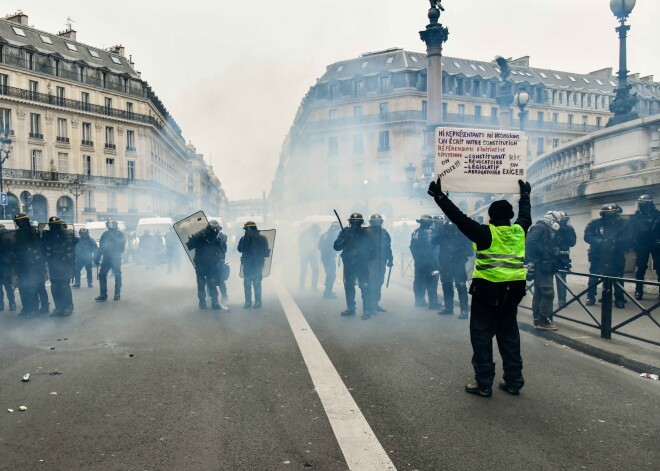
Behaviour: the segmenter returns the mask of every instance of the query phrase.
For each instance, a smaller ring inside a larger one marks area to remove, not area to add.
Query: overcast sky
[[[330,1],[296,0],[264,1],[228,0],[115,0],[108,2],[73,0],[3,1],[5,9],[22,9],[29,17],[30,25],[52,33],[64,29],[67,16],[73,18],[79,41],[102,48],[123,43],[145,80],[150,83],[183,130],[184,136],[213,164],[231,200],[258,196],[270,188],[282,143],[302,98],[330,63],[393,46],[423,52],[425,48],[417,33],[427,24],[428,0],[334,0]],[[445,55],[492,61],[495,55],[510,57],[531,56],[531,65],[579,73],[618,65],[618,41],[614,29],[617,24],[609,9],[609,0],[443,0],[446,11],[440,20],[451,32],[444,49]],[[660,0],[639,0],[630,18],[631,29],[628,44],[628,67],[633,73],[654,74],[660,80],[659,32]]]

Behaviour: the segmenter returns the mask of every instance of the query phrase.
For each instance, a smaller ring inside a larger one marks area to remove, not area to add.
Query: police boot
[[[262,303],[261,300],[255,300],[253,307],[254,309],[258,309],[262,307]]]
[[[356,314],[356,313],[355,309],[348,308],[340,313],[341,316],[355,316]]]
[[[39,312],[41,314],[46,314],[50,312],[50,309],[49,304],[45,304],[40,307]]]
[[[468,314],[467,310],[462,310],[458,318],[459,319],[468,319]]]
[[[637,282],[635,291],[634,296],[636,300],[642,300],[643,298],[643,284]]]
[[[115,293],[114,298],[112,298],[116,301],[120,300],[120,293]]]
[[[99,302],[103,302],[107,301],[107,295],[99,295],[99,296],[95,298],[95,301]]]

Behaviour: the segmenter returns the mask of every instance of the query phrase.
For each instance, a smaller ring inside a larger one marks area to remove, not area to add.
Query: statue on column
[[[508,108],[513,101],[513,84],[510,78],[511,70],[507,59],[501,56],[496,56],[495,61],[499,67],[502,81],[499,86],[499,91],[497,99],[496,99],[499,105],[504,108]]]
[[[430,0],[430,2],[431,8],[440,10],[441,11],[445,11],[444,7],[441,5],[441,1],[443,0]]]

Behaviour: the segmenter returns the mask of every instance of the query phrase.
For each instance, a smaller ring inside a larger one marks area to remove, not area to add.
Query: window
[[[71,51],[77,52],[77,48],[74,44],[70,43],[69,43],[65,41],[65,43],[68,49]]]
[[[544,153],[545,138],[538,138],[537,141],[537,155],[540,155]]]
[[[340,98],[339,97],[339,85],[337,84],[331,84],[329,90],[329,99],[331,100]]]
[[[600,128],[602,125],[602,118],[600,117],[596,117],[596,124],[597,128]]]
[[[442,105],[442,109],[443,119],[446,119],[448,111],[448,104],[445,102],[443,102]]]
[[[110,114],[111,113],[112,105],[112,100],[111,98],[105,97],[104,102],[105,112],[106,114]]]
[[[463,79],[456,79],[456,94],[460,96],[462,96],[464,93],[464,84]]]
[[[26,37],[25,32],[21,29],[14,26],[12,26],[12,28],[15,34],[22,37]]]
[[[38,91],[38,82],[36,81],[30,80],[29,83],[29,99],[36,99]]]
[[[115,159],[111,158],[106,158],[106,176],[110,177],[114,177],[115,175]]]
[[[427,119],[428,111],[428,104],[426,100],[422,101],[422,115],[423,119]]]
[[[9,78],[8,75],[4,74],[0,74],[0,94],[7,94],[8,90],[9,89],[7,89],[9,81],[8,83]]]
[[[135,131],[131,130],[127,130],[126,133],[127,147],[126,151],[133,151],[133,153],[136,149],[135,142]]]
[[[41,150],[33,149],[31,153],[31,171],[34,172],[40,171],[42,168],[42,152]]]
[[[463,104],[459,104],[458,107],[458,114],[460,115],[464,115],[465,113],[465,105]]]
[[[353,114],[355,121],[360,121],[362,116],[362,106],[354,106],[353,109]]]
[[[341,65],[337,67],[337,72],[341,72],[343,69],[343,65]]]
[[[388,57],[386,62],[387,64],[391,64],[393,62],[394,58],[395,57],[392,56]]]
[[[544,72],[540,72],[541,77],[545,79],[549,78],[548,77]]]
[[[553,123],[556,124],[558,123],[559,118],[559,114],[557,113],[553,113]]]
[[[562,77],[557,74],[554,74],[554,77],[558,80],[562,80]]]
[[[584,115],[582,117],[582,125],[585,126],[588,124],[588,116]]]
[[[587,96],[587,107],[590,108],[591,108],[592,104],[592,96],[593,95],[589,94]]]
[[[6,134],[10,134],[11,128],[11,109],[0,108],[0,130]]]
[[[389,160],[378,161],[379,183],[382,184],[390,184],[390,164]]]
[[[366,61],[361,64],[361,68],[366,68],[368,64],[368,61]]]
[[[538,112],[537,115],[537,120],[539,123],[539,124],[543,123],[544,119],[544,112]]]
[[[88,190],[86,198],[86,210],[93,210],[94,208],[94,195],[92,190]]]
[[[133,212],[137,211],[137,196],[134,192],[130,192],[128,196],[128,205],[129,211]],[[193,187],[189,187],[189,194],[193,194],[192,188]]]
[[[95,58],[100,59],[100,57],[98,53],[95,50],[89,49],[88,50],[91,56]]]
[[[577,105],[578,101],[577,96],[578,94],[574,92],[573,95],[573,104],[576,105]]]
[[[55,75],[59,77],[60,75],[61,77],[61,71],[60,62],[58,59],[54,59],[54,57],[51,61],[51,67],[53,70]]]
[[[127,102],[126,105],[126,110],[129,118],[132,118],[133,114],[134,106],[132,102]]]
[[[89,98],[90,96],[88,92],[81,92],[81,95],[82,109],[88,112],[90,108],[89,103]]]
[[[498,108],[494,107],[491,107],[491,119],[493,122],[497,122],[498,120]]]
[[[328,138],[328,154],[331,155],[337,155],[338,153],[338,138],[335,136],[333,136]]]
[[[574,77],[570,76],[569,75],[569,80],[570,78],[571,82],[576,82],[576,79]]]
[[[127,177],[129,181],[134,181],[135,179],[135,161],[131,160],[127,161]]]
[[[41,35],[40,36],[41,39],[44,43],[52,45],[53,44],[51,38],[47,36]]]
[[[68,154],[66,153],[58,153],[58,171],[62,173],[68,173]]]
[[[64,87],[57,86],[56,88],[57,104],[61,106],[63,106],[65,102],[65,91]]]
[[[336,119],[336,109],[330,109],[329,112],[329,120],[333,120]]]
[[[84,66],[80,65],[78,67],[78,75],[79,81],[84,83],[86,80],[85,81],[86,74],[86,70]]]
[[[482,116],[482,107],[478,105],[476,105],[475,108],[475,116],[479,118]]]
[[[125,77],[122,77],[122,89],[124,93],[128,93],[129,89],[129,79]]]
[[[414,62],[418,62],[418,60],[416,56],[409,56],[412,61]]]
[[[390,150],[389,135],[389,131],[382,131],[380,132],[379,133],[379,140],[378,151],[381,152],[386,152]]]
[[[116,192],[114,191],[108,191],[108,202],[107,206],[109,211],[111,210],[116,211],[117,207],[116,202]]]
[[[490,85],[490,98],[493,99],[497,98],[497,92],[498,84],[495,82],[491,82]]]
[[[107,75],[105,72],[101,72],[101,80],[102,86],[103,88],[107,88]]]
[[[559,104],[563,104],[563,92],[559,92]]]
[[[63,118],[58,118],[57,121],[57,130],[58,128],[57,141],[60,142],[69,142],[67,128],[67,120]]]
[[[25,55],[25,67],[31,70],[34,70],[34,56],[32,52],[26,52]]]
[[[32,113],[30,115],[30,133],[29,137],[37,139],[43,139],[43,135],[41,134],[40,119],[40,114]]]
[[[83,122],[82,125],[82,144],[84,145],[93,146],[92,135],[92,124],[88,122]]]
[[[553,148],[555,148],[559,146],[559,139],[553,139]]]
[[[83,158],[83,171],[85,175],[91,176],[92,174],[92,159],[91,155],[84,155]]]
[[[354,89],[354,96],[358,97],[363,95],[364,93],[364,81],[362,80],[356,80],[353,85]]]
[[[380,79],[380,88],[381,92],[385,92],[390,90],[391,86],[391,83],[390,76],[381,76]]]
[[[353,135],[353,153],[356,154],[361,154],[364,152],[363,145],[363,138],[362,134],[355,134],[357,135]]]
[[[387,102],[383,102],[379,104],[379,112],[381,119],[385,119],[387,116],[389,107],[389,103]]]
[[[113,149],[115,148],[114,139],[114,128],[109,126],[106,126],[105,131],[105,147],[108,148]]]
[[[568,117],[568,124],[571,125],[573,124],[573,120],[574,116],[573,114],[569,114]]]

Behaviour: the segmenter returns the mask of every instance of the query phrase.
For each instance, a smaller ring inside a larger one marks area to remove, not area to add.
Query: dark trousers
[[[589,274],[598,274],[616,277],[623,277],[623,271],[615,272],[602,273],[600,264],[592,262],[590,265]],[[599,277],[589,277],[589,284],[587,296],[589,300],[595,300],[597,292]],[[613,282],[614,296],[616,302],[624,302],[624,296],[622,287],[620,282]]]
[[[660,247],[652,246],[641,246],[636,248],[636,279],[643,280],[645,276],[648,266],[648,261],[650,256],[652,257],[654,268],[659,282],[660,280]],[[643,291],[643,283],[636,283],[636,291],[641,292]]]
[[[86,273],[87,283],[90,288],[93,284],[92,265],[92,260],[81,260],[77,259],[75,266],[74,281],[76,286],[80,286],[81,282],[81,274],[84,267]]]
[[[73,302],[71,288],[69,279],[51,279],[51,293],[56,311],[73,310]]]
[[[307,254],[302,254],[300,258],[300,274],[299,285],[301,290],[305,288],[308,265],[311,269],[311,287],[313,290],[317,290],[318,276],[319,272],[318,267],[318,261],[317,252]]]
[[[254,291],[254,302],[261,302],[262,298],[262,280],[264,264],[257,264],[253,266],[248,264],[243,264],[243,273],[244,281],[243,279],[245,302],[247,303],[252,301],[252,287]]]
[[[15,297],[13,284],[10,275],[5,277],[0,277],[0,308],[4,308],[4,300],[3,287],[6,294],[9,305],[15,305]]]
[[[369,305],[372,310],[378,306],[380,302],[382,293],[382,287],[384,283],[387,269],[386,265],[387,261],[376,260],[369,263],[368,269],[369,273],[368,277],[369,293]]]
[[[502,359],[504,372],[503,379],[509,385],[515,388],[522,388],[524,381],[522,374],[522,360],[520,352],[520,337],[517,322],[517,307],[520,299],[512,299],[505,302],[500,306],[493,306],[492,296],[475,291],[472,298],[470,326],[470,335],[473,351],[472,363],[477,383],[482,386],[491,386],[495,376],[495,364],[493,360],[493,337],[496,337],[499,351]]]
[[[467,275],[465,267],[465,261],[453,261],[443,265],[440,271],[440,276],[442,287],[445,308],[451,311],[454,306],[454,284],[458,295],[461,312],[467,312],[468,308]]]
[[[107,276],[109,271],[112,270],[114,275],[115,281],[114,291],[115,295],[120,295],[122,285],[121,262],[121,257],[112,258],[104,256],[101,265],[99,276],[100,292],[101,296],[107,296]]]
[[[37,284],[37,295],[39,300],[40,306],[40,310],[43,312],[47,312],[49,309],[49,301],[48,294],[46,289],[45,282],[41,282]]]
[[[217,280],[214,275],[206,271],[200,270],[196,270],[196,276],[198,297],[199,303],[205,303],[207,294],[211,299],[214,304],[218,302]]]
[[[334,284],[336,279],[337,261],[336,255],[331,257],[322,257],[322,261],[325,273],[325,293],[327,294],[332,292]]]
[[[18,287],[20,300],[22,305],[22,312],[29,313],[33,313],[38,311],[39,307],[38,285],[37,283],[25,284],[20,284],[20,282]]]
[[[558,280],[556,281],[557,291],[557,296],[559,303],[563,304],[566,303],[567,289],[565,285]],[[566,273],[558,272],[555,274],[564,281],[565,284],[567,277]]]
[[[413,287],[416,303],[424,303],[427,293],[429,304],[437,304],[438,300],[437,290],[439,278],[439,274],[432,274],[436,270],[436,266],[428,263],[419,263],[415,262]]]
[[[534,274],[534,290],[532,306],[533,319],[535,323],[552,321],[553,317],[554,285],[554,273],[542,273],[537,269]]]
[[[368,280],[368,268],[366,264],[362,263],[346,263],[344,260],[344,269],[343,273],[344,279],[344,285],[347,307],[352,310],[356,310],[356,284],[360,287],[361,294],[364,310],[369,310],[369,295],[368,291],[369,287]]]

